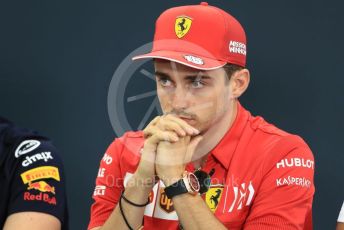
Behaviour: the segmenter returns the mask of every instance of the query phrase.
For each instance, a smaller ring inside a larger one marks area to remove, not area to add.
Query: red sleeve
[[[312,153],[308,146],[302,141],[298,141],[296,147],[284,154],[282,153],[286,146],[280,146],[274,150],[274,155],[269,162],[266,163],[266,167],[265,174],[247,220],[246,219],[245,230],[258,230],[262,229],[266,230],[273,229],[288,230],[295,229],[299,230],[303,229],[312,230],[312,202],[315,189],[313,180],[314,174],[314,158]],[[280,147],[280,152],[277,151]]]
[[[123,189],[123,179],[121,174],[120,165],[120,157],[123,150],[123,146],[120,139],[116,139],[108,148],[101,161],[98,173],[96,180],[96,186],[92,197],[94,201],[91,207],[90,221],[88,228],[89,229],[103,225],[113,211],[117,203],[121,193]]]

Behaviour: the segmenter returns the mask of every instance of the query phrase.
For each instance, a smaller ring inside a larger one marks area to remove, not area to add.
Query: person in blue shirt
[[[0,229],[8,230],[29,229],[38,230],[42,229],[56,230],[61,229],[65,230],[68,229],[68,215],[65,184],[65,179],[63,165],[57,150],[49,139],[31,130],[18,127],[7,119],[0,117]]]

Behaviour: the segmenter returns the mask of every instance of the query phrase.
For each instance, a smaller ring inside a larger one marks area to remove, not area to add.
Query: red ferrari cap
[[[180,63],[197,69],[208,70],[219,68],[228,63],[230,63],[245,67],[246,63],[246,38],[245,31],[237,20],[232,16],[223,10],[213,6],[209,6],[207,2],[203,2],[199,5],[190,5],[171,8],[163,12],[159,17],[156,22],[155,32],[152,51],[149,53],[133,57],[133,60],[148,58],[155,58],[168,60]]]

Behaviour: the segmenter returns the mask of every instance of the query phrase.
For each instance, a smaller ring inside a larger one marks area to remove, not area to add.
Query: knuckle
[[[149,128],[147,128],[143,130],[144,137],[145,136],[152,134],[151,133],[151,129]]]
[[[164,129],[166,125],[163,121],[160,121],[157,125],[160,129]]]
[[[165,119],[173,119],[173,115],[171,114],[166,114],[165,117]]]

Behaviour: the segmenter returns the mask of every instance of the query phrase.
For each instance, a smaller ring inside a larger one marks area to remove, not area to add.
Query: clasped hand
[[[159,116],[152,120],[144,130],[144,146],[142,150],[141,160],[137,171],[141,177],[150,178],[157,176],[163,181],[166,186],[172,184],[181,178],[185,168],[186,164],[190,162],[197,146],[203,137],[199,135],[199,131],[183,120],[172,114]]]

